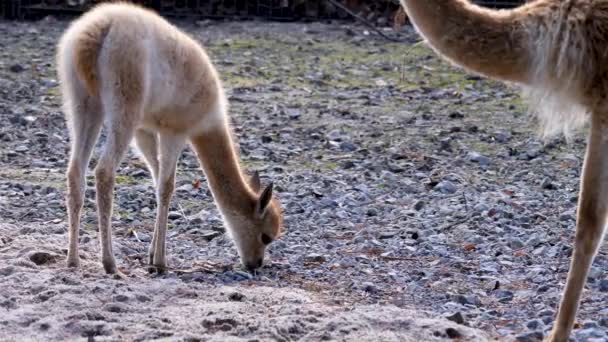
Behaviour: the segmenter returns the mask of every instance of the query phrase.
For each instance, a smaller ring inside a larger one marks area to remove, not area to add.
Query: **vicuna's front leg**
[[[577,224],[574,249],[566,286],[553,330],[548,340],[552,342],[568,341],[574,322],[581,296],[589,270],[602,239],[605,228],[608,209],[608,119],[595,112],[592,119],[591,133],[588,143],[581,181],[581,188],[578,206]]]
[[[182,150],[185,144],[185,139],[181,136],[168,135],[160,133],[159,138],[160,151],[159,158],[159,173],[157,183],[157,214],[154,234],[149,252],[149,263],[154,266],[161,272],[167,268],[166,253],[166,246],[165,246],[169,206],[174,190],[176,167],[177,161]]]

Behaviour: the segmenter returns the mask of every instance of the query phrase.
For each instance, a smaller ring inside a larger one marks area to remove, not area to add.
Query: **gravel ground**
[[[28,23],[0,21],[0,310],[4,339],[19,340],[36,338],[107,340],[345,340],[503,340],[537,341],[550,329],[565,280],[574,231],[578,181],[584,148],[584,135],[578,134],[569,145],[562,138],[543,143],[536,138],[536,126],[515,88],[463,73],[437,58],[409,27],[399,34],[404,43],[386,42],[359,27],[337,24],[287,24],[252,22],[221,22],[177,23],[204,43],[221,74],[230,98],[232,118],[245,168],[260,171],[263,181],[273,180],[286,213],[286,231],[281,240],[273,243],[265,266],[255,276],[239,270],[236,249],[225,232],[193,152],[185,151],[180,159],[168,237],[169,274],[149,275],[144,268],[155,212],[154,193],[146,166],[130,151],[119,170],[113,227],[115,251],[119,268],[128,276],[126,281],[105,276],[99,261],[93,180],[90,172],[81,235],[82,271],[64,268],[67,241],[64,174],[68,144],[54,67],[55,43],[68,22],[48,18]],[[608,246],[603,246],[593,266],[574,335],[578,341],[608,341]]]

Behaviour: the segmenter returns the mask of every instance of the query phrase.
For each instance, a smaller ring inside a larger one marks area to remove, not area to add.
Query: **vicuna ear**
[[[251,177],[249,183],[250,181],[250,185],[255,193],[259,192],[261,187],[261,183],[259,173],[258,171],[255,171],[253,175]]]
[[[256,206],[256,212],[260,217],[263,216],[266,210],[272,199],[273,183],[271,182],[264,190],[261,194],[258,200],[258,202]]]

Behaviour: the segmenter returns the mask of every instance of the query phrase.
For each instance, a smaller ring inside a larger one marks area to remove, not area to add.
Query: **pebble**
[[[587,328],[589,329],[584,329],[575,331],[574,333],[578,341],[588,341],[592,339],[601,339],[605,341],[608,337],[603,329],[595,328]]]
[[[543,321],[539,319],[533,319],[535,320],[531,320],[526,323],[526,327],[530,330],[537,331],[537,330],[541,330],[543,329],[545,325]]]
[[[25,68],[20,64],[12,64],[9,68],[10,71],[14,73],[19,73],[25,70]]]
[[[551,179],[549,178],[544,178],[541,183],[541,187],[542,189],[551,190],[555,190],[556,188]]]
[[[435,186],[435,189],[445,194],[452,194],[456,192],[457,192],[458,188],[452,182],[448,181],[442,181]]]
[[[447,319],[454,322],[458,324],[465,324],[465,319],[462,313],[460,312],[456,312],[456,313],[446,316],[446,320]]]
[[[378,287],[374,284],[370,282],[366,282],[362,283],[362,288],[365,292],[372,293],[377,293],[378,291]]]
[[[237,302],[243,301],[245,297],[242,293],[238,292],[231,292],[228,296],[229,300],[232,301],[239,301]]]
[[[170,211],[168,214],[168,219],[171,220],[177,220],[182,218],[183,216],[180,212],[174,211]]]
[[[519,335],[518,334],[515,338],[516,341],[521,342],[541,342],[544,337],[544,333],[539,331],[535,331],[533,332],[526,333]]]
[[[467,158],[469,161],[477,163],[482,166],[486,166],[490,164],[491,162],[490,158],[486,157],[482,155],[477,152],[469,152],[467,156]]]
[[[600,281],[599,284],[598,288],[600,292],[608,292],[608,279],[604,279]]]
[[[306,262],[323,263],[327,261],[326,257],[323,255],[315,253],[312,253],[305,256],[305,260]]]

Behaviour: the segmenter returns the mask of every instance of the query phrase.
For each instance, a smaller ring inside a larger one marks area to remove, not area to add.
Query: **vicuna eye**
[[[264,245],[267,245],[271,243],[272,242],[272,238],[271,238],[266,234],[262,234],[261,236],[261,240]]]

